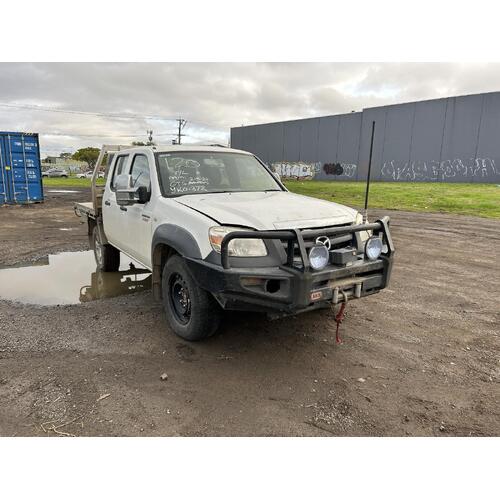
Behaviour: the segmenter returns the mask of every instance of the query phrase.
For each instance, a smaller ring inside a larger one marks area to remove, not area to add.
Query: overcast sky
[[[176,128],[175,117],[187,118],[184,142],[214,141],[227,143],[231,126],[236,126],[349,112],[373,106],[449,96],[500,90],[500,63],[480,64],[432,63],[201,63],[0,63],[0,130],[39,132],[42,154],[56,154],[89,145],[114,144],[146,139],[146,130],[153,129],[155,142],[162,144],[170,143]],[[94,113],[126,115],[133,114],[135,118],[100,116],[7,107],[4,104]]]

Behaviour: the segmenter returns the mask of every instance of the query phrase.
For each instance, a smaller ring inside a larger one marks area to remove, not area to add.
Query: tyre
[[[109,244],[102,244],[97,226],[95,226],[92,233],[92,246],[98,270],[106,272],[114,272],[118,271],[120,264],[120,251],[111,245]]]
[[[212,336],[219,327],[222,315],[222,311],[212,295],[199,287],[190,274],[183,258],[177,255],[173,255],[168,260],[163,269],[162,281],[163,303],[168,323],[174,332],[179,336],[188,341],[198,341]]]

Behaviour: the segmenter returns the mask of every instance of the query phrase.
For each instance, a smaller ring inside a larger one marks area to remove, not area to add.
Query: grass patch
[[[500,187],[494,184],[407,183],[381,182],[372,182],[370,186],[369,207],[422,212],[441,212],[495,218],[500,218]],[[286,186],[289,190],[296,193],[336,202],[355,207],[363,207],[366,184],[362,182],[316,181],[285,181]]]
[[[500,218],[500,187],[494,184],[428,183],[416,183],[372,182],[370,188],[369,207],[396,210],[403,210],[421,212],[440,212],[494,218]],[[364,207],[365,182],[313,181],[285,181],[286,186],[289,190],[296,193],[323,199],[355,207]],[[44,187],[52,188],[85,187],[90,188],[91,183],[90,179],[79,179],[75,177],[66,178],[43,178]],[[98,179],[98,185],[104,185],[104,179]]]
[[[43,178],[43,186],[51,188],[55,187],[59,188],[72,187],[84,187],[91,188],[91,179],[86,178],[82,179],[71,176],[67,178]],[[97,185],[104,185],[105,181],[104,179],[97,179]]]

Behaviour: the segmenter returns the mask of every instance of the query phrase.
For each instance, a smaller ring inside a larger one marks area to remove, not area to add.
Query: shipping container
[[[43,201],[43,192],[38,134],[13,132],[0,132],[0,204],[30,203]]]

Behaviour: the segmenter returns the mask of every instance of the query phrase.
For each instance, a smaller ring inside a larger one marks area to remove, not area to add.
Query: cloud
[[[230,127],[235,126],[349,112],[367,107],[500,89],[500,64],[414,63],[72,63],[2,63],[0,67],[0,101],[4,103],[32,104],[60,109],[118,114],[159,115],[170,119],[161,120],[113,118],[0,107],[0,128],[4,130],[22,130],[40,133],[43,152],[50,154],[105,143],[125,143],[146,138],[146,130],[153,129],[157,143],[170,143],[176,128],[175,117],[187,118],[185,142],[213,140],[228,141]]]

